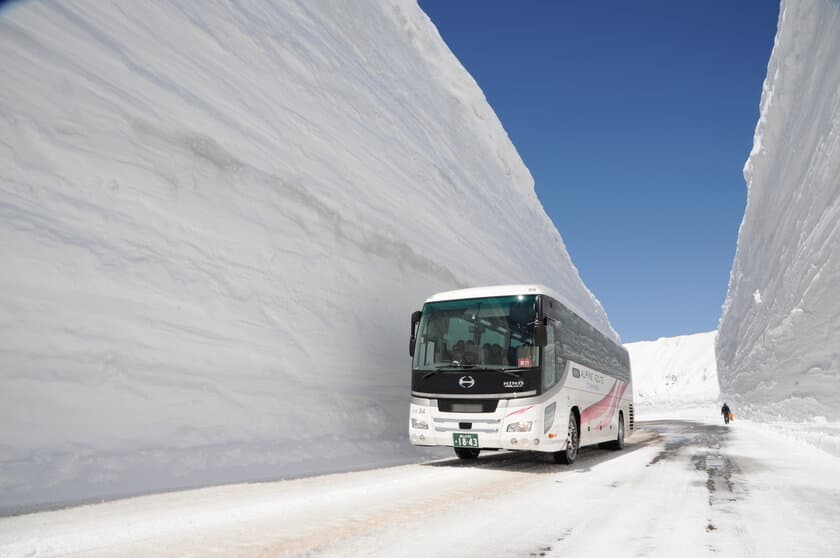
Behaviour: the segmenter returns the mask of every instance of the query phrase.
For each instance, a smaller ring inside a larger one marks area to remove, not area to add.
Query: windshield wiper
[[[442,373],[447,370],[468,369],[472,371],[483,372],[500,372],[506,375],[517,379],[521,379],[523,374],[523,369],[520,367],[494,368],[480,367],[479,365],[470,363],[446,363],[435,366],[435,370],[427,372],[423,378],[424,380],[435,375]]]
[[[447,363],[435,366],[435,370],[429,372],[425,374],[423,378],[424,380],[435,375],[440,374],[447,370],[456,369],[464,366],[456,363]]]
[[[493,368],[481,367],[473,370],[481,372],[500,372],[506,375],[517,379],[521,379],[523,373],[521,369],[515,367],[507,368]]]
[[[451,362],[443,364],[437,365],[434,370],[429,372],[425,374],[423,378],[424,380],[430,377],[441,373],[447,370],[461,369],[464,368],[470,369],[474,369],[477,365],[473,364],[467,364],[455,362]]]

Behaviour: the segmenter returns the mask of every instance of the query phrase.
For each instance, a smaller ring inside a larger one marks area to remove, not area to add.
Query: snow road
[[[420,464],[262,484],[235,485],[148,496],[62,510],[0,519],[0,556],[363,556],[728,556],[830,556],[840,544],[840,526],[835,520],[840,504],[840,460],[821,451],[772,433],[758,425],[739,421],[729,427],[709,421],[661,420],[644,422],[621,453],[598,449],[583,450],[574,466],[558,466],[542,454],[488,453],[472,463],[449,459]]]

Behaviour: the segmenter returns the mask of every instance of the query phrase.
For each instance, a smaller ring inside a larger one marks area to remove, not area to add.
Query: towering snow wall
[[[409,315],[434,291],[480,284],[541,281],[565,295],[578,311],[610,332],[605,312],[581,281],[556,230],[535,195],[531,177],[476,83],[450,52],[427,17],[414,2],[118,1],[17,2],[0,13],[0,402],[0,510],[214,482],[246,480],[394,462],[418,456],[406,443]]]
[[[802,419],[817,415],[840,419],[840,3],[835,0],[798,0],[782,2],[777,34],[764,86],[753,148],[744,170],[749,193],[716,345],[718,369],[723,397],[734,398],[757,416]]]
[[[636,406],[663,407],[693,405],[712,405],[716,403],[719,395],[719,389],[715,359],[715,331],[625,344],[629,353],[633,375],[633,386]]]

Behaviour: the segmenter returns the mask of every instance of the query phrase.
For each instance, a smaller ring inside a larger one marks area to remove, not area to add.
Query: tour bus
[[[412,357],[412,370],[409,436],[412,444],[420,446],[451,446],[460,459],[476,459],[481,450],[526,450],[552,453],[556,462],[570,464],[575,460],[579,447],[596,444],[615,449],[623,448],[627,428],[630,433],[635,429],[630,365],[627,350],[568,308],[552,290],[540,285],[511,285],[458,290],[435,294],[426,300],[422,310],[412,313],[409,352]]]

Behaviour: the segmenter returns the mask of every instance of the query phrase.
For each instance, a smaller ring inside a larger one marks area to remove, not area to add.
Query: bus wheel
[[[478,458],[481,449],[467,448],[454,448],[457,457],[463,460],[474,460]]]
[[[625,444],[625,433],[624,424],[623,413],[619,412],[618,423],[618,431],[616,441],[610,442],[608,447],[613,450],[620,450],[624,448]]]
[[[579,441],[579,429],[577,419],[574,412],[570,412],[569,423],[565,450],[554,453],[554,459],[556,463],[563,464],[572,464],[577,456]]]

